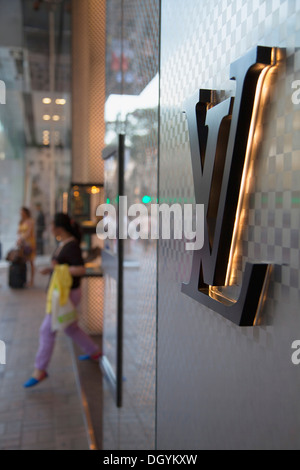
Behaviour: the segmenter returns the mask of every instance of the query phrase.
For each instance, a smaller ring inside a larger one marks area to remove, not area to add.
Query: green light
[[[109,204],[110,204],[110,199],[108,197],[106,203]]]
[[[292,197],[292,205],[300,205],[300,198],[298,197]]]
[[[145,195],[142,200],[142,201],[144,204],[148,204],[152,200],[150,196],[146,195]]]

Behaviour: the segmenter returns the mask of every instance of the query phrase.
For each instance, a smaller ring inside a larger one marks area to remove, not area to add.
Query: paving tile
[[[49,428],[47,428],[43,429],[38,432],[38,443],[43,444],[41,443],[46,443],[53,442],[54,444],[55,436],[55,432],[53,427]]]
[[[88,450],[88,444],[84,442],[83,435],[84,437],[84,431],[81,431],[83,432],[76,434],[78,435],[70,434],[66,435],[66,434],[57,435],[56,438],[56,446],[57,450]]]
[[[3,450],[9,450],[15,448],[19,448],[21,443],[20,438],[21,437],[12,437],[14,438],[8,437],[2,437],[4,438],[0,438],[0,449]]]
[[[21,441],[22,447],[25,446],[30,446],[35,445],[38,441],[38,436],[40,431],[35,429],[27,429],[24,433],[24,430],[21,437]]]
[[[22,420],[24,415],[24,410],[22,409],[17,409],[19,410],[14,410],[0,413],[0,423],[6,423],[6,422]]]
[[[12,436],[19,436],[21,433],[22,421],[14,420],[16,421],[11,421],[6,424],[5,433],[5,434],[7,437]]]
[[[55,442],[52,442],[52,441],[48,443],[36,443],[33,445],[22,445],[20,450],[57,450]]]

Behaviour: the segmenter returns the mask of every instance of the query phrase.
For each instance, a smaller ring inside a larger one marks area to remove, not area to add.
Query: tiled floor
[[[35,355],[38,344],[38,334],[40,325],[44,315],[47,279],[37,276],[35,288],[20,290],[12,290],[7,287],[7,272],[6,268],[0,268],[0,339],[6,343],[6,365],[0,365],[0,450],[23,450],[28,449],[41,450],[74,450],[89,449],[89,441],[83,409],[73,364],[73,351],[69,340],[63,335],[58,335],[54,353],[49,370],[49,378],[35,388],[25,390],[22,383],[31,375]]]

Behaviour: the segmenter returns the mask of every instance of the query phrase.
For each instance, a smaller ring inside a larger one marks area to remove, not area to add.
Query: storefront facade
[[[90,307],[92,299],[101,300],[101,309],[96,306],[105,359],[101,364],[104,382],[98,384],[103,408],[91,418],[99,424],[103,450],[250,449],[299,449],[300,323],[299,313],[300,289],[300,137],[300,0],[80,0],[39,2],[41,18],[30,1],[15,0],[16,10],[7,7],[9,2],[0,0],[3,16],[0,20],[0,242],[5,252],[15,240],[19,206],[42,203],[46,211],[48,226],[55,210],[68,210],[68,198],[82,187],[90,189],[89,207],[80,214],[96,224],[96,201],[118,207],[120,196],[126,196],[128,205],[141,203],[150,210],[152,204],[204,205],[204,240],[202,249],[186,250],[186,239],[164,238],[125,239],[115,278],[107,269],[102,255],[103,275],[93,278],[83,294],[84,305]],[[107,158],[123,154],[122,191],[116,185],[116,161]],[[107,246],[98,240],[94,231],[89,239],[104,251]],[[16,29],[12,36],[3,18]],[[108,247],[119,255],[116,241]]]

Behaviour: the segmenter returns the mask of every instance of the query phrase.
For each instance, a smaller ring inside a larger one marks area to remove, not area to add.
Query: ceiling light
[[[51,117],[50,115],[43,115],[43,120],[48,121],[52,118]]]
[[[45,97],[47,98],[43,98],[43,103],[46,104],[51,104],[52,101],[51,98],[49,98]]]
[[[56,101],[55,101],[57,105],[65,105],[66,104],[66,100],[64,99],[56,99]]]
[[[94,186],[91,188],[91,193],[93,194],[97,194],[101,191],[100,190],[98,187]]]
[[[60,116],[59,115],[55,115],[52,117],[53,121],[59,121],[60,120]]]

